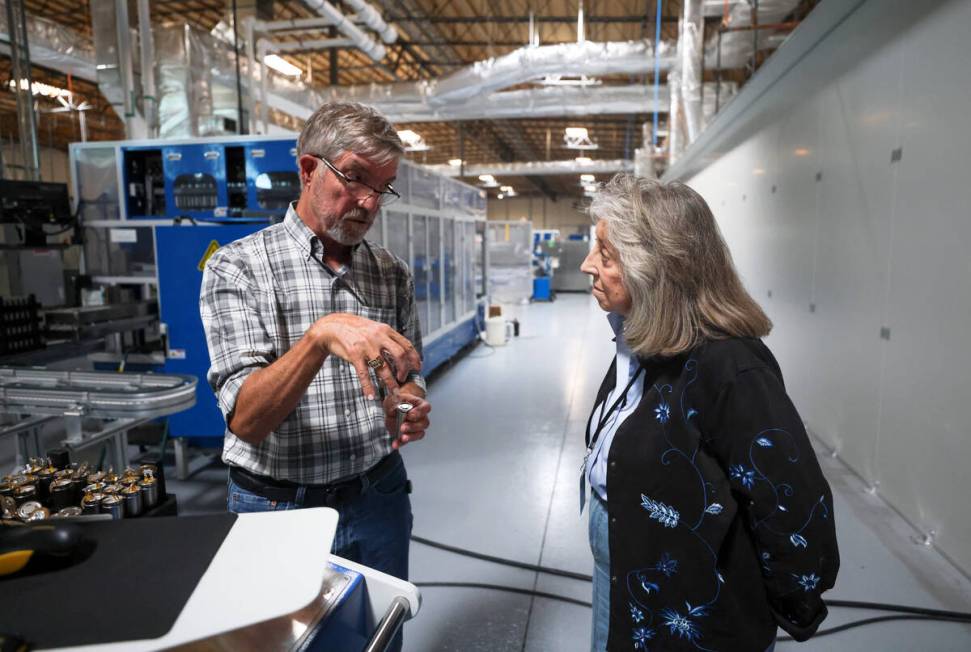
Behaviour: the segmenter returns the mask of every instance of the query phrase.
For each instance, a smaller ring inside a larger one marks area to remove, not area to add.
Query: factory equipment
[[[72,143],[69,153],[74,194],[85,243],[83,271],[94,287],[123,288],[131,294],[126,304],[158,298],[158,324],[164,345],[152,368],[170,373],[190,374],[200,379],[196,406],[169,419],[169,432],[176,446],[178,476],[190,472],[185,441],[221,448],[225,422],[205,381],[209,358],[197,302],[205,260],[217,248],[282,219],[289,204],[299,196],[295,137],[246,136],[182,140]],[[423,372],[429,373],[476,338],[476,314],[486,295],[489,261],[485,233],[485,192],[407,161],[401,162],[395,186],[402,199],[381,211],[367,238],[390,249],[413,269],[424,348]]]
[[[558,243],[558,255],[559,263],[553,281],[553,290],[559,292],[589,292],[591,287],[591,277],[580,271],[580,266],[590,251],[591,242],[581,236],[572,236],[567,239],[560,239]]]
[[[527,303],[533,295],[532,241],[532,222],[525,220],[518,221],[489,221],[488,226],[489,274],[489,295],[493,302],[513,304]]]

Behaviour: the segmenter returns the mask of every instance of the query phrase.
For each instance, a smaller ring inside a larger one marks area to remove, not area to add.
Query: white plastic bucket
[[[485,323],[486,327],[485,334],[485,340],[488,345],[493,346],[505,346],[507,339],[507,325],[505,319],[500,316],[486,318]]]

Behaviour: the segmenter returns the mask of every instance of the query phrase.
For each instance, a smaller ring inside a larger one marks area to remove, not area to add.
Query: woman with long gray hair
[[[820,594],[833,586],[839,565],[831,492],[819,466],[801,420],[785,390],[780,367],[761,339],[770,333],[771,322],[742,285],[710,209],[700,195],[682,183],[663,183],[620,173],[600,190],[589,209],[596,224],[596,243],[580,269],[592,276],[594,295],[616,334],[616,355],[598,393],[587,427],[587,449],[582,480],[590,484],[589,535],[594,558],[592,650],[709,650],[762,652],[773,648],[778,625],[801,641],[811,636],[828,613]]]

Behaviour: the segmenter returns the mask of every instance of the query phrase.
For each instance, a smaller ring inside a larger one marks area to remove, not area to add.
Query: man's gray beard
[[[358,244],[363,240],[368,230],[360,233],[358,224],[349,224],[348,219],[366,219],[368,215],[367,211],[361,208],[356,208],[344,213],[326,233],[328,237],[340,244],[346,246],[353,246]]]

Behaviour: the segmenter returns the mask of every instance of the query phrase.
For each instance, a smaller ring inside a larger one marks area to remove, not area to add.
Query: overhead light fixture
[[[303,73],[302,69],[294,65],[276,54],[269,54],[264,57],[264,64],[286,76],[295,77],[300,77]]]
[[[595,175],[591,174],[581,174],[580,177],[581,182],[586,183],[591,183],[596,182]]]
[[[456,167],[460,167],[464,161],[460,158],[454,158],[448,160],[448,164],[451,166]]]
[[[797,148],[793,152],[795,156],[800,157],[804,157],[810,155],[810,149],[801,147]]]
[[[508,197],[512,197],[517,196],[515,189],[511,186],[507,185],[500,186],[500,192],[504,195]]]
[[[487,174],[483,174],[478,177],[483,187],[489,188],[500,187],[493,175]]]
[[[599,148],[599,145],[595,143],[591,140],[587,129],[583,127],[567,127],[564,131],[564,147],[568,149],[587,150],[594,150]]]
[[[582,165],[587,165],[591,163],[592,163],[592,159],[588,157],[584,156],[578,156],[575,160],[576,163]]]
[[[500,199],[504,199],[504,194],[502,193],[498,193],[497,198]]]
[[[52,98],[63,97],[70,98],[72,94],[69,90],[60,88],[38,81],[34,81],[30,83],[31,95],[40,95]],[[16,80],[11,79],[9,82],[9,87],[11,91],[15,91],[17,87]],[[25,90],[29,87],[26,79],[20,79],[20,88]]]
[[[396,133],[404,145],[405,152],[426,151],[430,149],[421,136],[412,130],[403,130]]]

